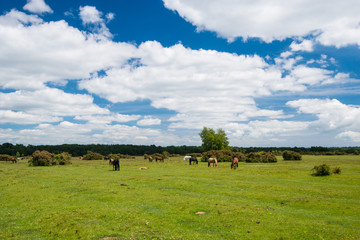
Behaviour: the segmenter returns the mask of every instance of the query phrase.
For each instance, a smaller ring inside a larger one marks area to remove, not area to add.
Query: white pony
[[[191,156],[185,156],[183,160],[185,160],[183,161],[187,160],[191,158]]]

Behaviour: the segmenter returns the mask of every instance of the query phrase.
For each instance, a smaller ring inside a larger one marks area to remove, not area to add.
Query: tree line
[[[90,152],[96,152],[104,155],[120,153],[135,156],[141,156],[145,154],[151,155],[157,153],[167,152],[171,154],[175,154],[184,155],[192,153],[201,153],[207,151],[203,146],[168,146],[142,145],[118,144],[113,145],[99,144],[90,144],[86,145],[74,144],[50,145],[29,145],[6,143],[0,144],[0,154],[8,154],[14,156],[20,155],[21,156],[29,156],[37,150],[41,151],[44,150],[55,154],[59,154],[63,152],[67,152],[73,156],[82,156]],[[360,154],[360,147],[326,147],[316,146],[307,148],[305,147],[235,147],[227,146],[227,149],[236,152],[244,153],[245,154],[253,152],[270,152],[276,155],[281,155],[283,151],[288,150],[304,154],[309,154],[316,155],[318,154],[325,155]]]

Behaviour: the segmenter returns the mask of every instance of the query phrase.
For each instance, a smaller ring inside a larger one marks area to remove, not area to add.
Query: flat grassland
[[[208,167],[206,163],[191,166],[180,157],[167,159],[163,163],[149,162],[141,157],[134,159],[120,159],[121,170],[115,173],[106,161],[86,161],[73,158],[72,165],[45,167],[30,167],[24,159],[16,165],[0,161],[0,239],[180,239],[360,239],[360,156],[306,156],[300,161],[284,161],[279,157],[277,163],[240,163],[237,170],[230,170],[230,163],[219,163],[219,167]],[[342,173],[324,177],[311,177],[311,170],[314,166],[325,163],[342,169]],[[149,169],[140,170],[141,166]]]

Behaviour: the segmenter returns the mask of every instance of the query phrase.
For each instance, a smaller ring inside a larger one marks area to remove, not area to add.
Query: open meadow
[[[114,172],[107,161],[86,161],[73,158],[72,165],[45,167],[30,167],[25,159],[16,164],[0,161],[0,239],[172,239],[360,239],[360,156],[349,155],[343,156],[309,156],[305,155],[301,161],[283,161],[280,156],[277,163],[246,163],[240,162],[237,170],[230,170],[230,163],[220,162],[218,167],[208,167],[206,163],[201,162],[197,165],[191,165],[181,157],[166,159],[164,163],[149,162],[142,157],[120,160],[120,171]],[[342,169],[342,173],[324,177],[311,177],[311,169],[315,166],[323,163]],[[140,170],[141,166],[149,169]]]

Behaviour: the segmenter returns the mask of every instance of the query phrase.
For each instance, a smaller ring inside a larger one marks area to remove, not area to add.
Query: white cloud
[[[90,77],[90,74],[110,67],[121,66],[130,58],[134,55],[135,48],[133,45],[125,43],[117,43],[105,40],[101,41],[97,41],[91,34],[87,34],[75,28],[71,27],[64,21],[41,23],[39,18],[14,11],[0,17],[0,87],[4,88],[23,89],[37,89],[42,88],[49,82],[61,84],[65,84],[68,79],[80,79]],[[38,23],[38,24],[28,26],[23,24],[30,21]]]
[[[98,11],[96,7],[92,6],[83,6],[85,7],[80,7],[80,12],[79,14],[82,21],[83,25],[91,26],[91,30],[95,33],[96,33],[96,37],[100,39],[112,38],[112,35],[107,27],[105,23],[105,21],[102,17],[102,12]],[[113,19],[114,15],[110,13],[106,15],[106,16],[108,20],[109,21]]]
[[[290,46],[291,50],[294,51],[299,51],[312,52],[313,50],[313,42],[310,40],[303,40],[303,41],[299,43],[295,42],[292,42]]]
[[[334,45],[339,47],[351,44],[356,44],[360,45],[360,31],[359,26],[360,18],[358,11],[360,4],[358,0],[339,1],[335,0],[320,0],[315,2],[310,0],[294,1],[283,0],[269,1],[260,0],[246,1],[241,1],[225,0],[221,1],[211,0],[207,1],[197,0],[163,0],[165,7],[178,12],[184,19],[190,22],[197,27],[199,31],[206,30],[213,31],[222,37],[231,41],[238,37],[242,37],[245,39],[252,37],[260,38],[266,42],[270,42],[274,40],[282,40],[286,38],[306,36],[310,34],[315,34],[318,38],[319,42],[326,45]]]
[[[296,109],[297,107],[299,113],[312,114],[317,116],[318,120],[312,122],[309,127],[317,131],[333,131],[338,130],[343,131],[348,130],[353,130],[360,131],[360,107],[356,106],[352,106],[346,105],[335,99],[299,99],[301,100],[290,101],[285,104]]]
[[[46,88],[34,91],[19,91],[8,93],[0,93],[0,109],[18,111],[22,111],[31,114],[54,116],[68,116],[94,114],[108,114],[110,110],[99,107],[93,103],[93,99],[91,96],[83,94],[72,94],[66,93],[61,90],[53,88]]]
[[[23,9],[33,13],[41,14],[44,13],[53,13],[53,10],[46,4],[44,0],[28,0],[26,5],[23,8]]]
[[[345,131],[341,133],[336,136],[337,138],[341,139],[350,140],[351,142],[360,143],[360,132],[358,131],[359,132],[351,131]]]
[[[150,99],[152,107],[159,108],[165,108],[180,113],[170,119],[173,123],[170,127],[190,126],[198,128],[200,124],[216,122],[241,121],[257,116],[280,118],[285,117],[281,111],[258,109],[255,104],[254,97],[270,96],[273,92],[282,90],[293,91],[303,91],[303,86],[290,78],[282,78],[280,70],[273,66],[268,65],[263,59],[257,56],[248,56],[232,54],[208,50],[194,50],[186,48],[180,44],[167,48],[162,47],[158,42],[145,42],[139,46],[137,54],[140,66],[129,65],[121,68],[113,68],[107,71],[105,76],[97,76],[80,82],[79,86],[112,102],[124,102],[145,99]]]
[[[47,115],[31,114],[23,112],[17,112],[9,110],[1,110],[0,108],[0,122],[1,124],[5,123],[20,124],[36,124],[46,122],[57,122],[62,120],[62,118],[56,117],[54,117]]]
[[[6,26],[10,28],[13,28],[17,26],[21,26],[23,24],[38,24],[43,23],[43,20],[37,16],[35,15],[29,15],[19,11],[15,9],[12,9],[12,10],[4,15],[1,15],[0,18],[0,26]],[[1,36],[4,37],[6,36]]]
[[[113,13],[108,13],[107,15],[106,13],[106,18],[107,22],[108,22],[112,21],[115,17],[115,14]]]
[[[88,115],[77,116],[76,115],[75,120],[84,120],[94,124],[109,124],[113,122],[123,123],[138,120],[140,117],[140,115],[126,115],[120,114],[112,113],[108,115],[96,115],[98,114]]]
[[[157,118],[155,118],[151,116],[144,116],[144,118],[138,121],[137,124],[137,125],[142,126],[146,126],[159,125],[161,124],[161,120]]]

